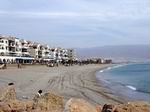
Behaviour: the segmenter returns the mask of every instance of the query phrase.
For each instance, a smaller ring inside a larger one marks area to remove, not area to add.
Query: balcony
[[[22,48],[22,50],[20,51],[24,52],[28,52],[28,49],[26,48]]]
[[[16,47],[15,44],[9,44],[9,47]]]
[[[15,50],[9,50],[9,53],[16,53]]]
[[[22,52],[23,57],[25,55],[30,55],[30,53],[28,52]]]

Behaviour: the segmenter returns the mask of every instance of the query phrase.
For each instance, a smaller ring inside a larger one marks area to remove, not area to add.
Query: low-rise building
[[[75,53],[74,49],[67,49],[68,55],[69,60],[75,61],[76,59]]]
[[[36,43],[31,43],[29,46],[29,50],[30,56],[35,58],[36,60],[39,56],[39,52],[38,51],[40,44]]]

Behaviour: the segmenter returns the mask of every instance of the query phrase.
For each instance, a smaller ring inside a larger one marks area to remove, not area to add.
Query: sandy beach
[[[50,91],[55,93],[64,97],[65,101],[73,97],[74,98],[81,98],[86,100],[93,104],[102,104],[107,103],[116,104],[125,102],[125,100],[113,95],[107,90],[103,87],[101,85],[96,79],[95,75],[96,71],[112,65],[85,65],[83,66],[77,66],[67,67],[61,66],[59,67],[49,68],[45,66],[26,66],[25,68],[21,69],[17,69],[17,67],[10,67],[9,66],[7,70],[0,70],[0,86],[3,86],[7,84],[7,83],[14,82],[16,86],[16,90],[18,98],[20,99],[29,98],[33,98],[33,97],[37,92],[37,91],[41,89],[45,92],[46,92]]]

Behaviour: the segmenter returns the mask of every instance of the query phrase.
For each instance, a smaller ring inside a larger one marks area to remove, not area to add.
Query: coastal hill
[[[119,45],[117,46],[105,46],[101,47],[85,48],[76,48],[77,56],[82,59],[84,58],[99,57],[106,58],[110,58],[114,60],[112,61],[121,62],[126,62],[128,61],[137,62],[150,61],[150,45]]]

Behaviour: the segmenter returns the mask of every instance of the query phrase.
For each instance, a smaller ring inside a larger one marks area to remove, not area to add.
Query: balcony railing
[[[9,44],[9,47],[15,47],[15,44]]]

